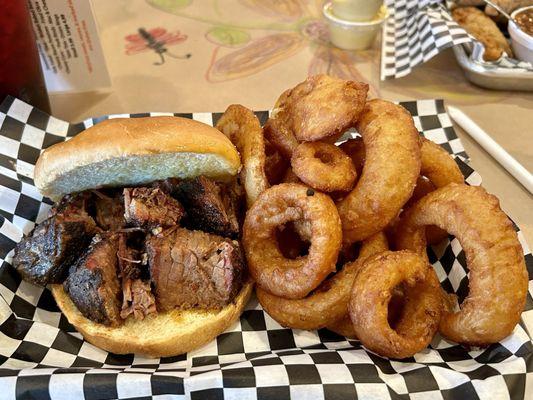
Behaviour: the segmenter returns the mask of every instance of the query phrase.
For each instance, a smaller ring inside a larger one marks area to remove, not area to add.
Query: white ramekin
[[[520,29],[519,28],[516,23],[509,22],[508,26],[508,30],[511,37],[512,46],[516,57],[519,59],[533,64],[533,37],[529,35]],[[514,19],[517,14],[524,10],[533,8],[533,6],[529,6],[527,7],[523,7],[516,10],[510,15]]]
[[[358,22],[363,22],[372,20],[383,4],[383,0],[336,0],[332,2],[332,14],[340,19]]]
[[[329,27],[331,43],[336,47],[347,50],[361,50],[369,48],[372,44],[383,23],[389,15],[387,8],[383,5],[373,20],[364,22],[356,22],[344,20],[337,17],[333,14],[331,1],[323,6],[323,14],[327,21]]]

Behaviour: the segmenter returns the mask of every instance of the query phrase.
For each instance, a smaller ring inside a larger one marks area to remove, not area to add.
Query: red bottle
[[[0,103],[8,95],[14,96],[50,114],[50,104],[41,67],[39,55],[31,21],[27,0],[0,0]]]

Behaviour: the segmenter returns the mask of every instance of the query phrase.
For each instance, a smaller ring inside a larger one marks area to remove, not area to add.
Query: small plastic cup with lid
[[[330,36],[331,43],[336,47],[347,50],[359,50],[368,49],[372,45],[377,34],[381,29],[382,25],[389,15],[386,6],[382,5],[372,19],[365,21],[351,21],[338,17],[333,11],[332,2],[327,2],[323,8],[323,14],[329,26]]]

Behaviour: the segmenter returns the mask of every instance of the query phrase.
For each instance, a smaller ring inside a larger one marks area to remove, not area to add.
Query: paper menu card
[[[29,0],[29,6],[40,55],[47,88],[49,92],[81,92],[105,88],[111,85],[110,77],[106,65],[97,29],[96,23],[90,1],[84,0]]]

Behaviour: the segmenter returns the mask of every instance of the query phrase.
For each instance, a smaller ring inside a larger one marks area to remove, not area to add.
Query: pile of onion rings
[[[352,339],[358,338],[365,347],[385,357],[400,358],[410,357],[427,346],[437,332],[459,344],[485,346],[507,337],[517,324],[525,303],[528,280],[521,247],[511,223],[500,209],[497,199],[480,188],[465,185],[463,176],[453,158],[438,145],[420,136],[408,111],[398,105],[380,99],[366,100],[367,85],[320,75],[308,79],[282,94],[263,129],[243,110],[230,108],[217,126],[231,138],[242,153],[244,168],[248,167],[250,201],[244,223],[242,240],[251,276],[255,280],[258,300],[272,318],[285,327],[312,330],[325,328]],[[469,283],[470,293],[456,312],[456,296],[444,292],[426,254],[426,246],[441,241],[449,234],[456,236],[463,247],[470,272]],[[362,136],[334,145],[345,130],[354,126]],[[246,142],[261,144],[253,155],[246,155]]]

